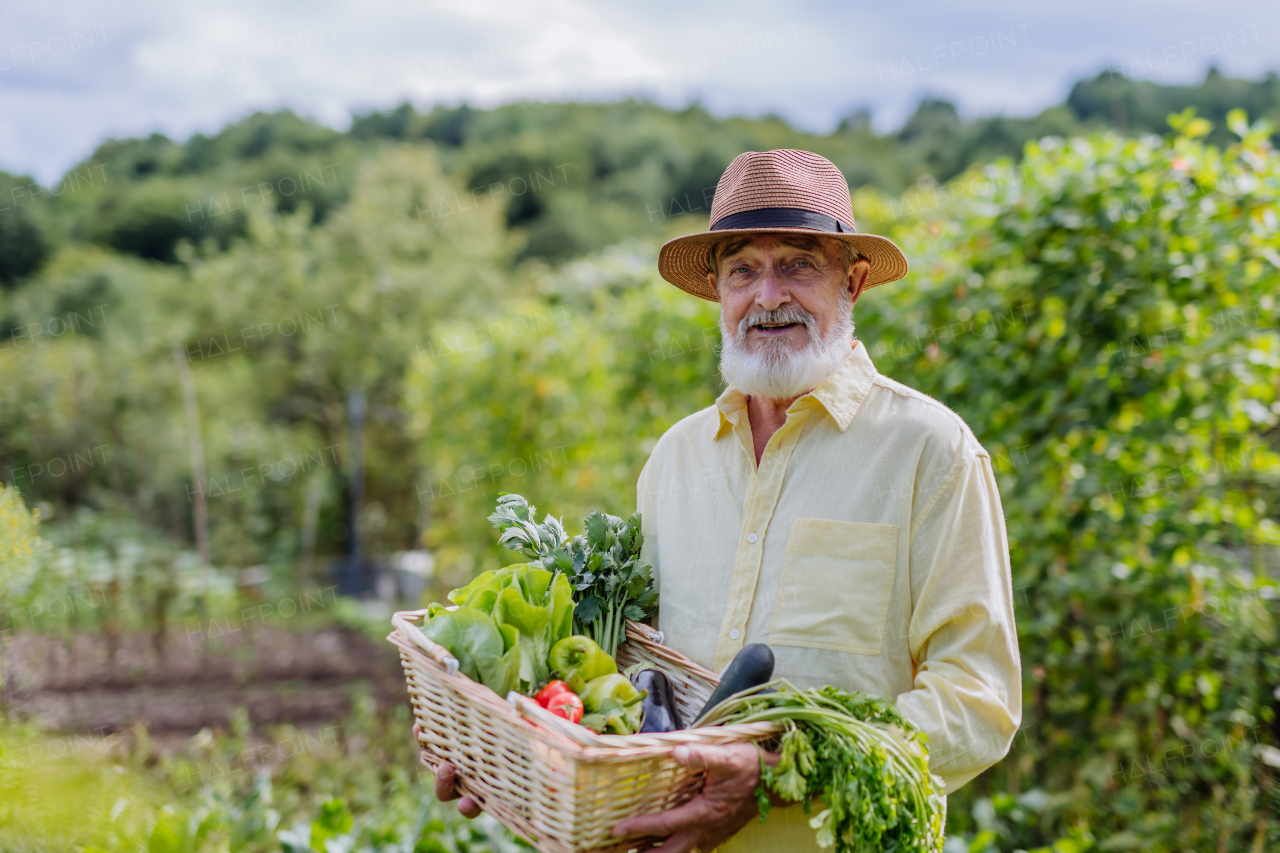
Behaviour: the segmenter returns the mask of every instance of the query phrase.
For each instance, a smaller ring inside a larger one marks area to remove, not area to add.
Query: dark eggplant
[[[636,688],[647,693],[641,704],[643,715],[640,733],[658,733],[678,730],[684,728],[675,701],[674,691],[669,680],[659,669],[647,668],[630,674],[630,680]]]
[[[765,684],[771,680],[775,663],[774,655],[770,647],[764,644],[749,644],[738,653],[723,673],[720,683],[695,719],[693,725],[706,716],[711,709],[736,693]]]

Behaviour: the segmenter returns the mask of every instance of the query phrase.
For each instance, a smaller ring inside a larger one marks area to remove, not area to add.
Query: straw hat
[[[901,251],[891,240],[877,235],[856,233],[848,185],[842,173],[832,162],[816,154],[799,150],[783,149],[765,152],[746,152],[736,157],[724,172],[716,188],[710,214],[711,230],[671,240],[660,249],[658,268],[664,279],[685,291],[711,301],[719,301],[714,288],[708,284],[708,248],[716,242],[738,235],[781,233],[817,234],[846,242],[871,265],[867,288],[902,278],[909,268]]]

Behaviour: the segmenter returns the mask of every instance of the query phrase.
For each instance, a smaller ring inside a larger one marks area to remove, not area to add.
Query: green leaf
[[[579,601],[574,612],[575,617],[583,624],[589,624],[595,621],[601,615],[601,603],[599,598],[593,594]]]
[[[345,803],[341,798],[334,798],[327,801],[322,805],[320,816],[311,824],[311,848],[322,853],[326,852],[326,842],[330,839],[343,835],[351,831],[353,824],[352,816]]]
[[[461,606],[452,611],[440,610],[430,616],[421,628],[425,636],[448,650],[459,662],[459,671],[464,675],[490,688],[503,697],[515,686],[516,678],[523,669],[522,653],[523,645],[517,645],[510,632],[517,631],[513,626],[506,633],[490,614],[467,606]]]
[[[157,816],[157,822],[147,842],[147,853],[194,853],[194,842],[186,817],[161,809]]]

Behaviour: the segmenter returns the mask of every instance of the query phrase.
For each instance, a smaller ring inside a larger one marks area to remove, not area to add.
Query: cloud
[[[321,0],[310,4],[231,0],[212,5],[140,0],[124,4],[94,0],[67,9],[33,5],[5,11],[0,56],[0,167],[51,182],[106,138],[161,132],[179,139],[197,131],[210,133],[254,110],[287,107],[336,127],[345,127],[353,110],[388,107],[407,99],[421,106],[465,101],[485,107],[515,100],[594,100],[641,95],[674,106],[697,100],[717,113],[776,114],[823,133],[856,107],[870,107],[881,130],[901,124],[923,93],[950,96],[967,113],[1026,114],[1060,100],[1071,82],[1111,64],[1145,70],[1151,79],[1189,82],[1214,63],[1230,72],[1255,76],[1266,69],[1280,31],[1280,10],[1234,1],[1205,6],[1188,0],[1125,7],[1093,0],[1013,11],[992,0],[956,7],[939,1],[883,8],[807,0],[782,7],[753,0],[699,4],[659,0],[633,7],[593,0],[471,0],[467,3],[396,0]]]

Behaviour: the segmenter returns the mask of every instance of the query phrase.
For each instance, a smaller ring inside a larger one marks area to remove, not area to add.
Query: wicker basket
[[[710,727],[666,733],[623,736],[596,734],[548,712],[531,699],[513,693],[506,699],[457,672],[457,662],[446,649],[426,638],[415,623],[423,619],[427,610],[396,612],[392,620],[396,630],[387,638],[399,647],[419,732],[422,761],[433,770],[446,762],[458,770],[460,791],[474,798],[485,811],[544,853],[581,853],[585,851],[622,851],[646,847],[650,839],[631,838],[620,842],[610,834],[613,826],[627,817],[670,809],[697,795],[705,774],[678,766],[670,755],[678,744],[720,744],[767,739],[778,731],[774,723]],[[683,719],[692,720],[719,681],[715,675],[661,644],[661,634],[635,622],[627,622],[627,641],[617,651],[619,668],[647,660],[659,666],[672,683]]]

